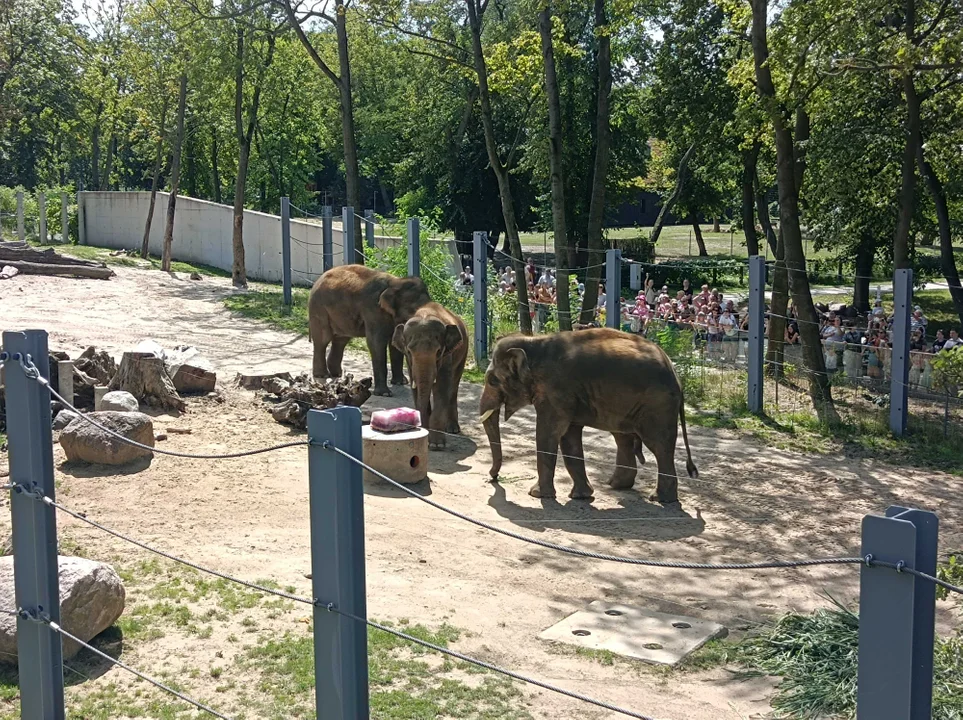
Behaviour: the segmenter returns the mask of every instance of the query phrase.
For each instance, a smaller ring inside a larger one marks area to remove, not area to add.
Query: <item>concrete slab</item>
[[[678,615],[660,613],[634,606],[594,600],[586,609],[576,612],[540,634],[540,638],[596,650],[606,650],[619,655],[657,664],[674,665],[711,639],[726,636],[729,632],[724,626],[709,621]]]

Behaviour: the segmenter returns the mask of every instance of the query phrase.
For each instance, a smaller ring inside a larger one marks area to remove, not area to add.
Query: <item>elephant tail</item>
[[[698,478],[699,476],[698,470],[692,459],[691,452],[687,435],[687,431],[684,408],[684,401],[680,405],[680,420],[685,447],[687,455],[686,466],[687,472],[690,478]]]

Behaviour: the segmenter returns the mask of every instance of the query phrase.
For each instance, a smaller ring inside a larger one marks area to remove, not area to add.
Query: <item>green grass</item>
[[[272,327],[304,336],[309,334],[307,306],[309,291],[303,288],[292,288],[292,305],[289,307],[283,304],[283,292],[278,288],[262,288],[224,298],[224,304],[228,309],[245,317],[265,322]]]
[[[817,610],[808,615],[788,614],[756,636],[743,642],[737,649],[737,660],[748,672],[780,677],[781,681],[772,700],[773,717],[797,720],[813,720],[826,717],[852,718],[855,714],[859,623],[857,615],[838,604],[834,608]],[[935,654],[934,701],[932,719],[937,720],[957,720],[963,716],[963,638],[958,634],[949,638],[937,638]]]
[[[388,720],[419,720],[439,717],[456,718],[521,720],[531,716],[523,709],[521,693],[508,679],[438,656],[430,651],[379,630],[370,630],[368,637],[370,699],[372,716]],[[313,697],[314,684],[313,639],[310,632],[289,632],[279,638],[268,640],[249,649],[237,662],[244,668],[255,668],[261,675],[253,701],[259,706],[257,716],[263,718],[311,718],[314,712]],[[407,634],[443,647],[458,640],[460,632],[446,624],[432,631],[424,626],[401,623]]]

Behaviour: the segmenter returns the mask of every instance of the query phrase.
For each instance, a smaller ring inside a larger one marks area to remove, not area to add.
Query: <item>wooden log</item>
[[[186,404],[179,396],[165,368],[163,360],[149,353],[124,352],[117,372],[109,386],[109,391],[122,390],[127,391],[139,400],[150,406],[172,409],[182,412],[186,410]]]
[[[104,262],[92,261],[59,254],[52,248],[40,250],[25,244],[0,242],[0,260],[7,264],[11,262],[32,262],[59,265],[72,265],[90,267],[105,267]]]
[[[0,264],[14,267],[23,274],[101,279],[109,279],[116,274],[108,267],[96,267],[81,265],[59,265],[42,263],[1,260]]]

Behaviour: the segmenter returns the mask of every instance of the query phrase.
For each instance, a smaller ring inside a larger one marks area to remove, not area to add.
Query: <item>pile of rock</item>
[[[265,376],[238,376],[238,384],[249,389],[259,389],[265,392],[264,400],[269,411],[277,422],[302,429],[306,428],[308,409],[327,409],[342,405],[359,407],[371,397],[372,377],[356,380],[349,374],[341,378],[318,381],[306,373],[293,378],[288,372]]]

